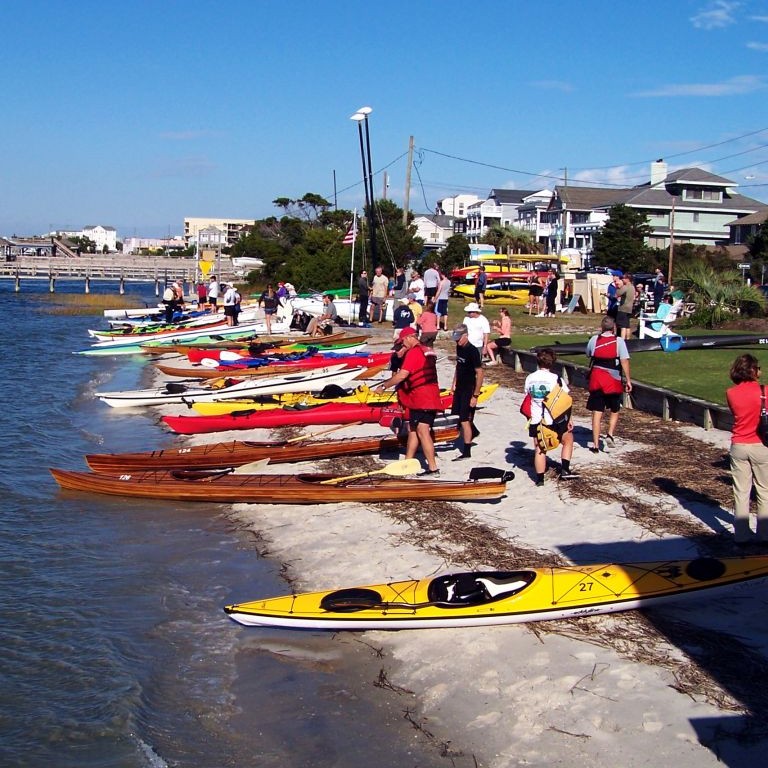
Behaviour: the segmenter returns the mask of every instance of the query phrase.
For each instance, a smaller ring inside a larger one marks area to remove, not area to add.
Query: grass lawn
[[[631,358],[632,380],[664,388],[714,403],[725,404],[725,391],[731,384],[729,377],[730,366],[736,357],[745,353],[753,354],[768,369],[768,347],[756,346],[727,349],[685,350],[673,353],[659,351],[636,353]],[[530,317],[520,308],[510,308],[513,321],[512,347],[525,350],[545,344],[586,342],[599,326],[600,315],[574,315],[545,318]],[[449,306],[449,321],[454,324],[460,322],[463,316],[463,304],[452,299]],[[682,330],[682,335],[705,335],[718,333],[698,328]],[[587,355],[569,355],[563,359],[579,364],[588,365]],[[484,314],[490,319],[497,317],[498,307],[488,305]],[[581,327],[580,332],[563,332],[568,325]],[[740,331],[728,330],[719,333],[735,334]],[[768,383],[768,372],[764,381]]]

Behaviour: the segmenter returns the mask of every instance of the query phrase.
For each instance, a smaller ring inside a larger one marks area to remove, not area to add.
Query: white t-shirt
[[[431,288],[435,288],[439,285],[440,277],[439,272],[433,268],[429,268],[425,271],[423,279],[425,287]]]
[[[218,298],[220,293],[219,284],[217,281],[211,281],[208,286],[207,293],[208,298]]]
[[[446,275],[440,282],[438,286],[438,290],[437,297],[438,300],[445,300],[449,299],[451,292],[452,287],[450,279]]]
[[[485,340],[485,334],[490,334],[490,324],[486,317],[482,315],[478,315],[474,317],[465,316],[462,321],[467,327],[467,333],[469,342],[475,346],[482,350]]]
[[[420,278],[415,278],[409,285],[408,292],[414,294],[417,301],[421,302],[425,301],[424,281]]]
[[[531,417],[530,421],[531,425],[539,424],[544,418],[544,425],[552,424],[552,417],[544,411],[543,401],[558,382],[558,375],[548,369],[538,369],[527,376],[524,385],[524,392],[531,395]],[[569,392],[567,385],[561,380],[561,385],[564,392]]]
[[[237,302],[237,298],[238,294],[235,288],[229,287],[226,292],[224,296],[224,306],[234,306]]]

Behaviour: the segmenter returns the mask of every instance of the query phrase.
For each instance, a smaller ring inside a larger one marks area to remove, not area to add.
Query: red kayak
[[[166,415],[162,419],[174,432],[182,434],[196,434],[230,430],[237,430],[259,428],[276,428],[290,425],[301,426],[347,424],[356,422],[371,423],[385,422],[403,416],[403,410],[397,406],[392,406],[343,403],[328,403],[315,406],[278,408],[265,410],[241,411],[231,414],[207,416],[176,416]]]

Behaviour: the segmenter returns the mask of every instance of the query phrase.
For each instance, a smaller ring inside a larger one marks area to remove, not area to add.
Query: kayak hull
[[[234,503],[310,504],[348,502],[383,502],[436,500],[443,501],[480,500],[499,500],[507,490],[505,479],[489,481],[445,481],[373,476],[344,481],[338,484],[323,484],[337,478],[328,474],[273,475],[269,474],[233,474],[229,471],[170,470],[107,474],[51,469],[52,475],[63,489],[118,496],[179,501]]]
[[[234,620],[244,625],[334,630],[399,629],[480,626],[572,618],[623,611],[710,593],[741,583],[768,576],[768,556],[717,559],[713,558],[645,563],[605,564],[551,568],[534,568],[511,572],[473,572],[330,591],[290,595],[226,606],[224,610]]]
[[[405,446],[407,435],[399,436],[386,435],[355,438],[269,442],[241,441],[230,441],[201,445],[162,449],[146,452],[111,454],[89,454],[84,457],[91,470],[100,473],[166,469],[224,469],[266,459],[272,464],[326,459],[350,455],[362,455],[401,450]],[[458,439],[459,431],[457,427],[445,427],[434,431],[434,442],[438,444]]]

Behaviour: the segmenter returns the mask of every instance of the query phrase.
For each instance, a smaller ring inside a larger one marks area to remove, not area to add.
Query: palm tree
[[[758,311],[765,313],[766,301],[762,293],[756,287],[745,284],[739,272],[735,270],[716,271],[709,265],[699,262],[692,262],[684,266],[678,274],[678,282],[689,292],[691,300],[696,306],[692,320],[697,324],[709,328],[713,328],[741,313],[754,314]]]
[[[494,225],[488,229],[483,238],[491,245],[495,247],[498,253],[505,253],[509,256],[513,253],[536,253],[535,244],[532,235],[528,232],[519,228],[507,225]]]

